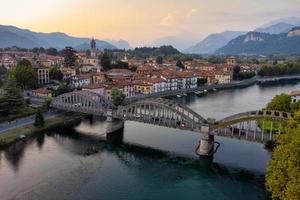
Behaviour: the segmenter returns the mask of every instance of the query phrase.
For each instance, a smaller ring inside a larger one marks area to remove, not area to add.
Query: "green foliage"
[[[291,96],[286,94],[279,94],[281,95],[276,95],[267,105],[266,109],[269,110],[273,110],[289,112],[291,111]]]
[[[55,48],[48,48],[50,49],[46,49],[46,54],[53,56],[57,56],[58,54],[58,50]]]
[[[32,67],[32,66],[30,61],[26,59],[22,59],[22,60],[18,62],[18,65],[23,66],[25,66]]]
[[[59,68],[57,67],[52,67],[49,72],[50,79],[53,80],[57,80],[59,81],[63,79],[63,75]]]
[[[157,56],[156,61],[157,64],[163,64],[163,57],[161,56]]]
[[[129,50],[130,55],[137,58],[144,59],[151,57],[162,56],[167,56],[179,54],[181,53],[178,50],[171,46],[162,46],[160,47],[142,47],[136,48],[133,50]]]
[[[258,75],[263,76],[274,76],[291,75],[300,74],[300,63],[294,62],[286,62],[288,63],[280,64],[276,64],[272,66],[264,66],[259,70]]]
[[[198,87],[202,86],[207,83],[207,78],[198,78],[197,81],[197,85]]]
[[[182,69],[186,68],[185,67],[181,61],[182,60],[178,60],[176,64],[176,66]]]
[[[248,71],[250,72],[239,72],[238,75],[238,80],[242,80],[251,78],[255,76],[257,74],[253,71]]]
[[[298,101],[294,103],[291,103],[290,108],[291,106],[291,112],[293,113],[299,110],[300,110],[300,101]]]
[[[241,68],[240,70],[240,66],[236,65],[238,66],[234,66],[233,71],[233,80],[238,80],[239,79],[239,75]]]
[[[36,113],[35,118],[34,126],[39,127],[43,127],[44,125],[44,118],[40,110],[38,109]]]
[[[62,94],[67,93],[72,91],[72,89],[70,89],[67,85],[62,83],[62,84],[59,85],[58,89],[54,92],[55,96],[58,96]]]
[[[76,57],[75,53],[77,52],[71,47],[65,47],[65,49],[63,49],[62,54],[64,58],[64,65],[68,67],[74,67],[76,62],[77,57]]]
[[[113,87],[115,88],[112,88],[111,93],[111,98],[113,103],[117,106],[122,105],[123,102],[125,98],[125,96],[121,90],[117,88]]]
[[[220,64],[225,62],[225,59],[223,57],[217,56],[209,56],[207,59],[208,62],[212,64]]]
[[[106,72],[108,70],[111,69],[111,57],[107,51],[106,50],[102,56],[101,61],[101,65]]]
[[[15,79],[10,77],[3,87],[3,91],[4,93],[3,95],[0,99],[0,113],[3,114],[8,114],[12,112],[15,109],[19,107],[23,106],[24,102],[23,97],[22,97],[20,88],[17,85],[17,83]]]
[[[266,187],[269,192],[271,192],[273,199],[286,200],[296,200],[300,199],[300,135],[300,111],[296,111],[294,117],[290,122],[287,129],[285,134],[278,135],[276,139],[276,146],[272,155],[272,159],[268,162],[266,177]]]
[[[15,69],[10,72],[10,77],[14,77],[18,85],[21,89],[31,89],[36,87],[38,79],[36,70],[33,69],[30,62],[28,60],[22,59],[17,65]]]
[[[42,108],[43,108],[44,111],[49,111],[51,102],[52,100],[51,99],[47,99],[43,104]]]
[[[111,68],[126,69],[130,68],[129,67],[128,63],[126,62],[125,62],[118,60],[116,63],[111,65]]]

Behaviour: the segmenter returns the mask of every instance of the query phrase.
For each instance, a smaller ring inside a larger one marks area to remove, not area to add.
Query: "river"
[[[253,200],[268,199],[264,186],[264,175],[267,162],[270,156],[261,144],[254,143],[218,137],[215,139],[222,144],[212,159],[198,158],[194,153],[199,137],[197,133],[159,127],[133,122],[126,122],[123,134],[123,145],[112,144],[105,141],[105,123],[100,118],[92,121],[87,120],[72,129],[67,129],[38,135],[16,143],[0,151],[0,200],[19,199],[37,200],[42,199],[70,200],[83,199],[93,200],[99,199],[170,199],[237,200]],[[229,115],[245,111],[261,109],[274,95],[284,92],[289,92],[300,88],[300,82],[281,83],[265,86],[253,85],[245,88],[222,90],[209,93],[202,97],[191,95],[176,100],[185,104],[204,117],[220,119]]]

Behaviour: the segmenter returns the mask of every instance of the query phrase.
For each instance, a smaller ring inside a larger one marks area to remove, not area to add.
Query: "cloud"
[[[190,9],[186,15],[187,18],[189,18],[193,16],[194,14],[198,12],[198,10],[194,8],[191,9],[191,11]]]
[[[166,17],[162,18],[159,24],[159,26],[164,27],[173,27],[175,24],[175,20],[177,12],[175,11],[168,13]]]

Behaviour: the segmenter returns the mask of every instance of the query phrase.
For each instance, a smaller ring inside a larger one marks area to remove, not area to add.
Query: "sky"
[[[197,39],[199,40],[210,33],[232,30],[250,31],[263,24],[278,18],[293,16],[300,16],[300,0],[0,0],[0,24],[5,25],[11,25],[39,32],[63,32],[73,36],[95,37],[101,39],[123,39],[128,41],[134,46],[143,46],[158,38],[179,35]]]

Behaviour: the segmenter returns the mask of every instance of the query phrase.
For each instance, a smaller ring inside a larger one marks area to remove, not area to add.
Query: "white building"
[[[292,103],[295,103],[300,100],[300,90],[296,91],[292,91],[290,94],[290,95],[292,99]]]
[[[71,84],[76,88],[86,86],[91,84],[92,83],[92,79],[91,75],[78,75],[80,76],[75,76],[71,77]]]

